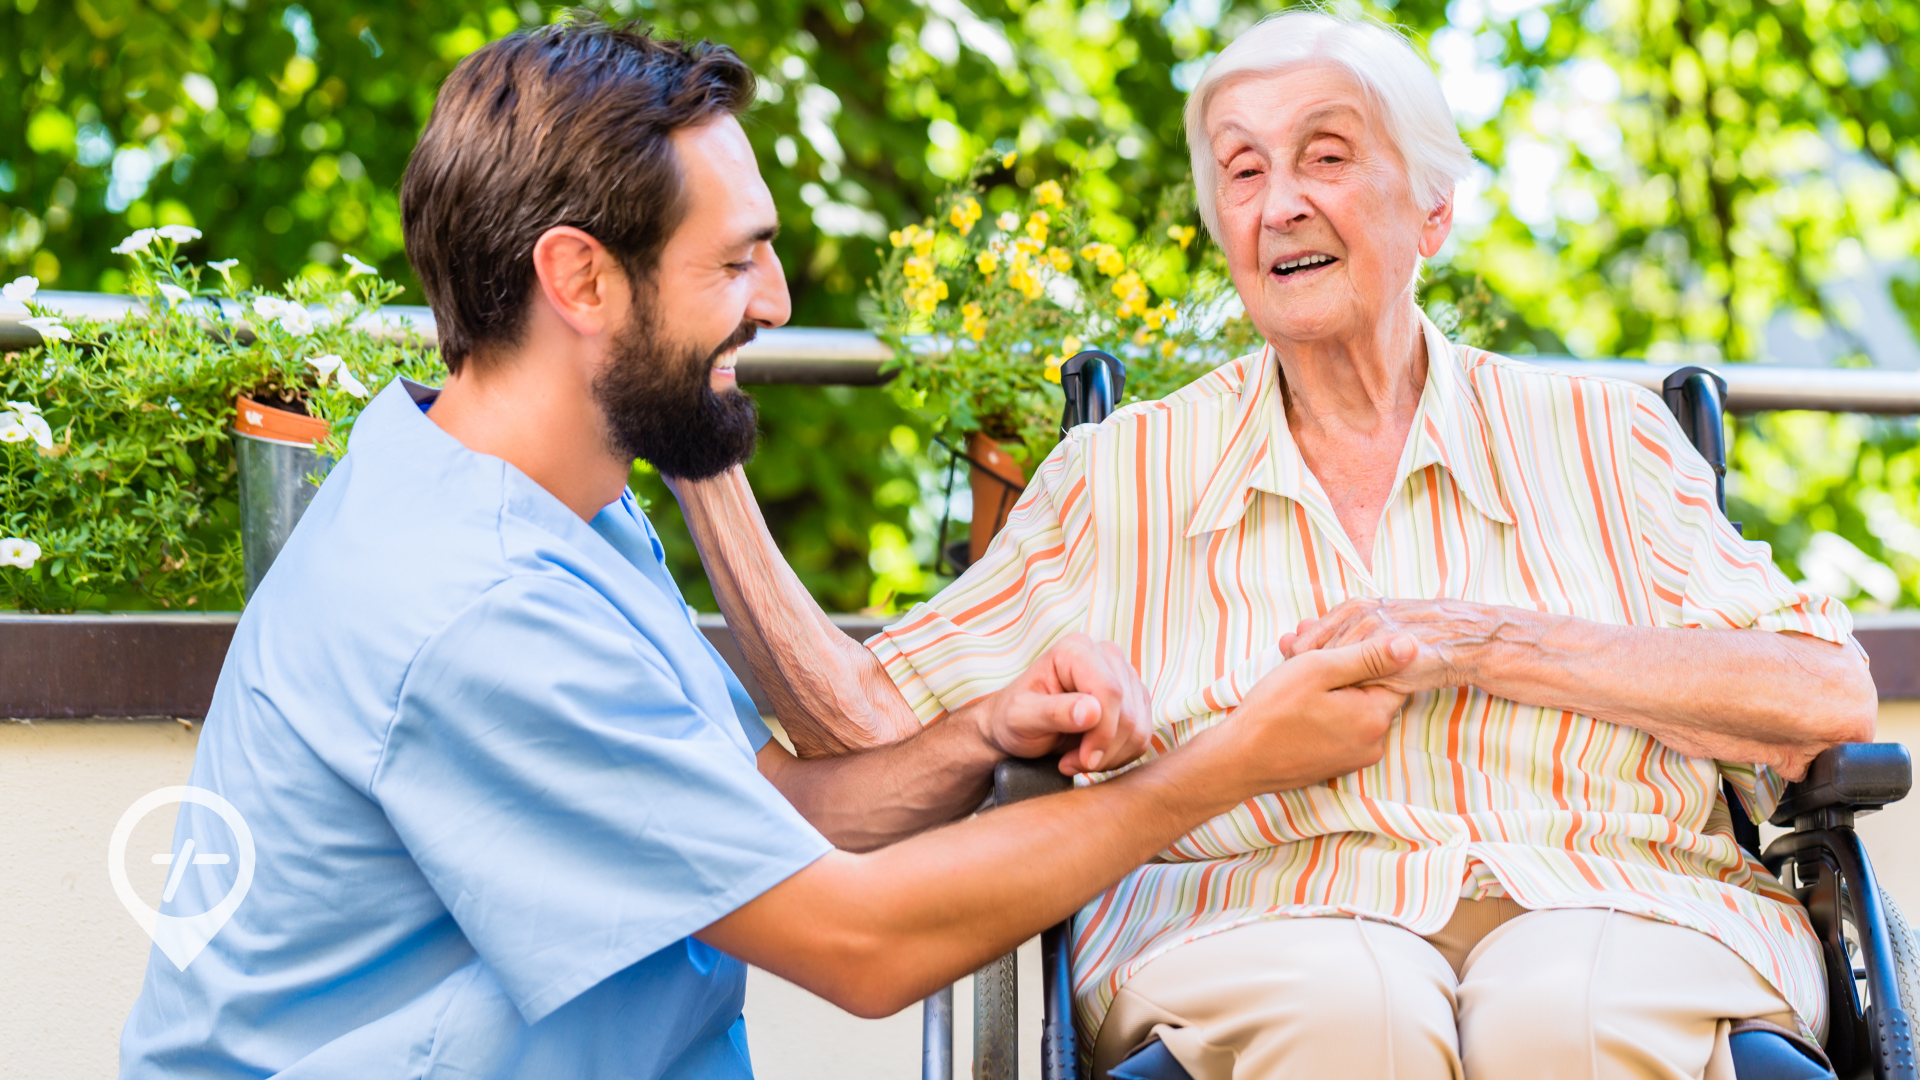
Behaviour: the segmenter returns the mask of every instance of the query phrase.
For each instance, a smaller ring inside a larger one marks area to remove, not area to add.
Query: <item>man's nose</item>
[[[761,256],[755,259],[753,289],[745,314],[745,319],[763,328],[777,327],[787,323],[791,315],[791,300],[781,263],[771,244],[767,243]]]

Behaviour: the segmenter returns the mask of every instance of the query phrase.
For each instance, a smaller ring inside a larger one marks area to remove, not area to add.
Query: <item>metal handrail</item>
[[[1706,366],[1727,381],[1727,407],[1736,413],[1794,409],[1896,415],[1920,414],[1920,372],[1745,363]],[[892,352],[867,330],[785,327],[764,332],[741,350],[736,376],[744,384],[878,385],[886,381],[880,369]],[[1583,360],[1564,356],[1538,356],[1523,358],[1548,370],[1628,381],[1658,393],[1665,376],[1683,364],[1620,359]],[[43,290],[35,300],[64,315],[112,322],[147,300],[122,295]],[[370,328],[377,334],[408,335],[431,339],[436,331],[432,311],[427,307],[398,305],[383,308]],[[22,306],[0,300],[0,350],[29,348],[41,343],[37,332],[21,323],[29,315]],[[192,303],[217,307],[231,317],[245,316],[233,302],[204,298]]]

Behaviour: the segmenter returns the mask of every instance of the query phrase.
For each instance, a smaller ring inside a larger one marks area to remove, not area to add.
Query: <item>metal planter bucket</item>
[[[233,435],[237,465],[246,598],[250,599],[319,488],[310,477],[327,473],[333,461],[312,449],[315,441],[327,433],[326,421],[266,407],[243,396],[239,399]]]

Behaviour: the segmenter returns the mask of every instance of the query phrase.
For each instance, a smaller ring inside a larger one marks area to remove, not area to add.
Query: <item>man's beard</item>
[[[736,388],[716,393],[709,382],[715,359],[752,339],[758,328],[745,322],[714,350],[677,346],[665,340],[660,331],[657,311],[641,297],[630,325],[613,339],[609,365],[594,381],[593,394],[605,417],[611,448],[626,457],[645,459],[664,475],[693,480],[709,478],[749,459],[757,440],[757,416],[754,401]]]

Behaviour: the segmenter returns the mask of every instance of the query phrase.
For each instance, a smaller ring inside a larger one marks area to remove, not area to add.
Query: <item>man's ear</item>
[[[1450,194],[1429,213],[1422,225],[1419,248],[1422,258],[1432,258],[1441,248],[1451,231],[1454,213],[1454,196]]]
[[[571,226],[557,226],[540,235],[533,248],[532,261],[541,295],[558,316],[582,337],[596,337],[614,325],[618,317],[615,300],[624,286],[624,273],[602,244],[590,234]]]

